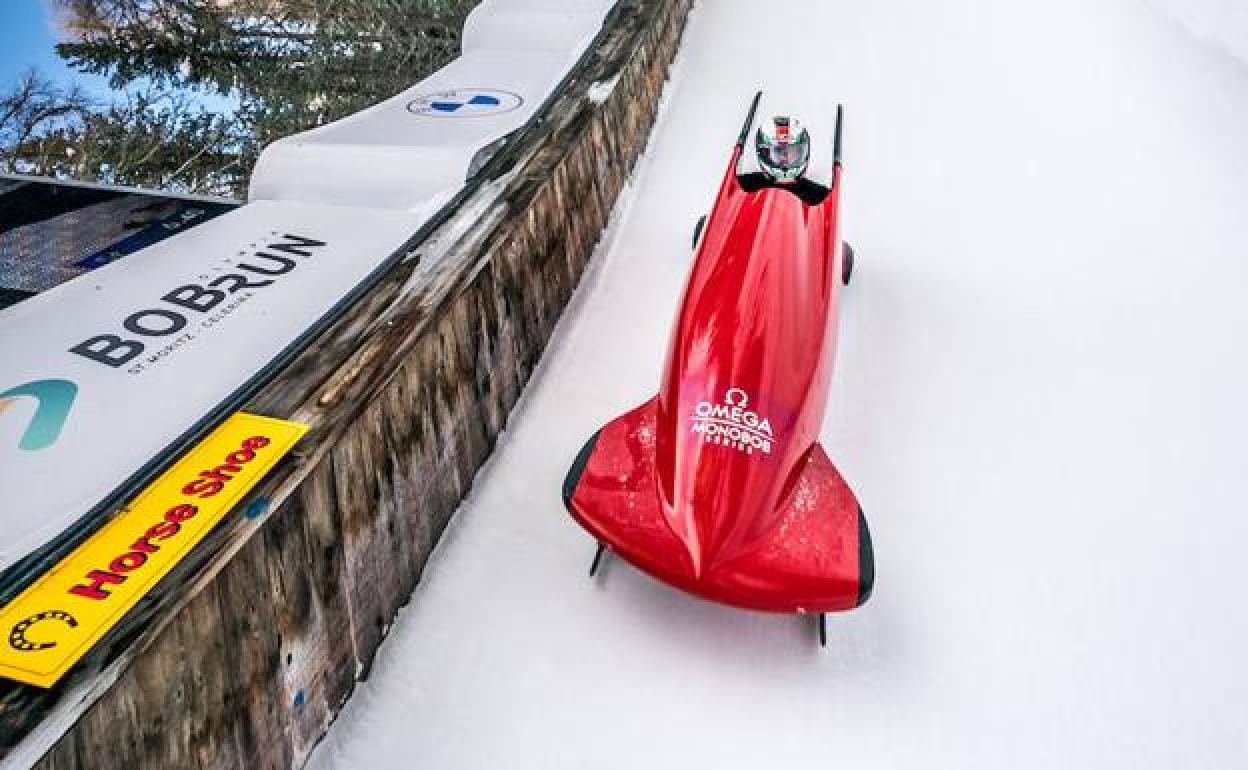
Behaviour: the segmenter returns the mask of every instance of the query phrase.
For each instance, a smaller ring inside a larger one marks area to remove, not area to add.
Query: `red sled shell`
[[[807,182],[788,188],[767,184],[757,175],[738,176],[737,169],[753,113],[752,108],[701,236],[670,340],[663,380],[657,397],[607,424],[581,450],[564,483],[564,500],[571,515],[600,542],[634,566],[688,593],[743,608],[786,613],[822,613],[859,607],[870,595],[874,573],[870,534],[856,498],[818,443],[835,353],[842,277],[849,277],[839,231],[838,205],[841,182],[839,108],[834,168],[829,189]]]

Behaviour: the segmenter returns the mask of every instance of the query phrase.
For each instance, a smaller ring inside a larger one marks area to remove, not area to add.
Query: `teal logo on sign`
[[[523,105],[523,98],[516,93],[498,89],[477,89],[452,89],[423,95],[407,103],[407,110],[413,114],[429,117],[451,117],[462,118],[492,116],[512,111]]]
[[[45,449],[55,443],[65,423],[78,390],[77,385],[69,380],[59,379],[47,379],[24,384],[0,393],[0,413],[2,413],[19,398],[25,396],[33,397],[37,403],[35,413],[18,444],[19,449],[29,451]]]

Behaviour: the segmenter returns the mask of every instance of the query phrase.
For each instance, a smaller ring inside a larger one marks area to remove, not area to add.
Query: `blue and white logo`
[[[407,104],[407,111],[420,116],[465,118],[493,116],[513,111],[523,105],[523,97],[512,92],[496,89],[475,88],[471,89],[453,89],[426,94],[418,97]]]

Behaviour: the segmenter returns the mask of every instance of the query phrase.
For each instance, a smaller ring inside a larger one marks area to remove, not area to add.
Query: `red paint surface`
[[[809,205],[788,190],[772,187],[746,193],[735,176],[741,149],[736,150],[705,228],[674,325],[659,396],[608,424],[599,434],[568,501],[571,514],[599,540],[644,571],[691,593],[732,605],[779,612],[820,612],[848,609],[860,604],[860,537],[866,537],[855,497],[816,441],[824,413],[836,345],[842,253],[838,223],[841,167],[835,166],[831,193],[818,205]]]

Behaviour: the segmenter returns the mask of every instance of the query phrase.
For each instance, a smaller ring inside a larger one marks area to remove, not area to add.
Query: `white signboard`
[[[0,570],[55,537],[240,387],[328,311],[417,230],[421,222],[411,214],[299,204],[254,203],[0,312],[0,503]]]
[[[430,200],[445,200],[463,186],[477,151],[524,125],[541,106],[599,30],[613,0],[487,0],[472,11],[464,26],[462,55],[425,80],[390,99],[338,121],[274,142],[263,151],[251,180],[251,199],[274,199],[425,211]]]
[[[596,34],[614,0],[485,0],[466,20],[462,57],[396,97],[339,121],[276,142],[264,150],[251,181],[251,204],[0,312],[0,570],[50,541],[170,446],[295,341],[419,228],[425,219],[462,188],[477,152],[528,122]]]

